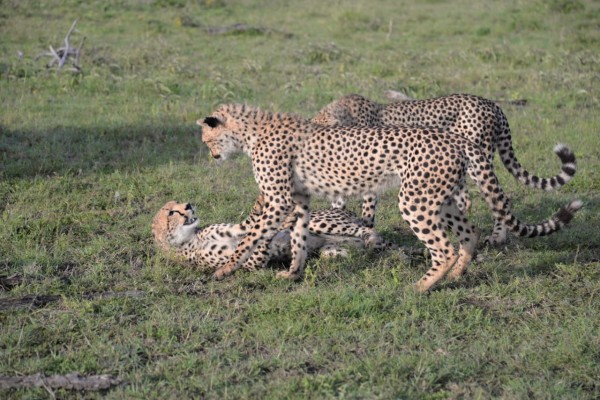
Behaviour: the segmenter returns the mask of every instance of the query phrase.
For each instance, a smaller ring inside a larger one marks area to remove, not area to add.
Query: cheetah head
[[[195,235],[199,220],[195,215],[195,209],[190,203],[179,203],[175,201],[169,201],[162,207],[154,217],[152,225],[152,231],[156,242],[158,246],[165,250],[175,247],[179,247],[192,240]]]
[[[347,126],[356,124],[356,121],[349,109],[338,101],[334,101],[321,109],[311,120],[311,122],[318,125],[327,126],[340,125]]]
[[[225,160],[235,153],[242,151],[242,144],[240,138],[240,133],[242,130],[240,126],[240,122],[230,114],[229,105],[222,105],[214,112],[206,118],[197,120],[196,124],[202,127],[202,140],[208,147],[212,157],[218,160]]]

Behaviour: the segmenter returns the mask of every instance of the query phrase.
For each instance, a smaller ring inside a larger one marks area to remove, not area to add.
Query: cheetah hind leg
[[[439,211],[430,217],[416,211],[410,211],[411,205],[400,203],[400,209],[404,211],[402,215],[404,220],[408,223],[415,234],[419,239],[428,249],[430,253],[432,265],[428,271],[420,279],[415,286],[416,290],[422,293],[428,290],[447,273],[458,258],[453,246],[443,229],[445,226],[440,216]],[[416,209],[413,204],[412,208]]]
[[[471,223],[467,219],[462,213],[452,198],[443,203],[441,213],[442,219],[446,229],[450,229],[459,240],[459,254],[458,259],[446,277],[451,280],[456,280],[462,275],[472,259],[474,255],[480,234],[479,230]]]
[[[458,187],[457,191],[454,196],[454,199],[458,208],[462,214],[466,214],[470,209],[471,205],[471,201],[469,197],[468,190],[465,181]]]
[[[331,204],[331,208],[335,209],[344,210],[346,209],[347,201],[346,197],[338,196],[334,198]]]
[[[484,241],[485,245],[497,246],[503,244],[507,241],[507,230],[505,226],[499,222],[495,221],[495,223],[492,234],[486,237]]]
[[[487,236],[484,241],[485,245],[497,246],[503,244],[507,241],[507,228],[503,223],[501,219],[495,219],[494,223],[494,227],[491,235]],[[507,196],[506,199],[507,209],[512,209],[510,200]]]
[[[297,217],[291,236],[291,244],[292,262],[288,271],[281,271],[276,274],[276,277],[285,279],[298,280],[302,278],[308,250],[307,247],[307,241],[309,234],[308,226],[310,221],[309,204],[309,197],[297,193],[294,197],[295,208],[294,206],[294,213]]]

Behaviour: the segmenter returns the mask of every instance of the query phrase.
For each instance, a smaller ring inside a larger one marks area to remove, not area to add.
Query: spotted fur
[[[531,237],[553,233],[568,223],[581,205],[580,201],[573,201],[543,223],[531,225],[523,223],[513,216],[487,156],[478,146],[462,137],[433,128],[382,126],[373,127],[357,126],[319,126],[290,114],[274,114],[244,105],[221,105],[206,119],[197,122],[202,128],[202,139],[216,159],[225,159],[237,152],[244,152],[251,157],[254,175],[265,201],[262,215],[241,242],[226,265],[214,273],[217,279],[232,273],[245,263],[256,247],[270,240],[291,212],[295,217],[291,242],[292,261],[289,270],[277,276],[295,279],[302,276],[307,249],[310,194],[316,194],[331,198],[375,192],[390,182],[390,175],[400,177],[399,209],[413,231],[429,250],[433,265],[417,284],[417,290],[426,291],[452,268],[451,277],[458,277],[471,260],[479,237],[479,232],[459,210],[453,196],[464,183],[467,166],[472,165],[472,175],[497,219],[520,236]],[[461,244],[457,255],[445,231],[452,231]]]
[[[241,224],[215,224],[201,227],[193,206],[188,203],[168,202],[158,211],[153,220],[152,229],[156,244],[164,251],[173,252],[177,258],[204,269],[216,270],[224,266],[240,242],[255,224],[262,213],[263,200],[261,196],[247,219]],[[357,246],[380,250],[390,246],[374,229],[364,226],[363,222],[350,212],[343,210],[330,209],[316,211],[311,214],[310,233],[307,239],[307,248],[309,252],[319,252],[325,256],[346,255],[345,250],[338,245],[346,243]],[[244,265],[246,269],[252,270],[262,267],[270,261],[284,261],[290,259],[290,230],[284,225],[269,243],[260,245]]]
[[[531,174],[521,166],[516,157],[512,144],[511,133],[506,116],[497,104],[489,100],[476,96],[464,94],[458,94],[425,100],[406,100],[384,105],[372,101],[359,95],[352,94],[341,98],[324,107],[311,121],[323,125],[351,125],[358,124],[371,126],[384,125],[402,126],[406,125],[445,128],[449,133],[458,134],[478,146],[491,163],[497,149],[504,165],[517,180],[527,186],[548,191],[558,189],[571,180],[576,172],[576,159],[572,151],[566,145],[560,144],[553,149],[562,162],[560,173],[550,178],[540,178]],[[373,226],[377,195],[368,192],[363,200],[363,218],[368,226]],[[493,234],[485,240],[491,244],[499,244],[506,241],[506,229],[501,220],[496,219]],[[464,184],[457,193],[455,197],[458,208],[465,213],[468,209],[471,203],[467,192],[467,188]],[[333,206],[337,208],[344,208],[346,200],[340,197],[335,199]]]

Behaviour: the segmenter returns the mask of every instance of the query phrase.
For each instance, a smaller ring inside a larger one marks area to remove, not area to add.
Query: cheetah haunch
[[[158,211],[153,220],[152,229],[156,244],[164,251],[172,253],[181,260],[206,269],[216,270],[224,266],[240,242],[252,228],[262,213],[262,196],[257,202],[249,217],[241,224],[214,224],[199,228],[200,222],[195,213],[195,209],[191,204],[169,201]],[[345,250],[338,246],[344,243],[376,249],[383,249],[389,246],[374,229],[367,227],[353,214],[344,210],[329,209],[312,212],[309,228],[310,234],[307,238],[307,248],[309,252],[320,252],[323,256],[345,255]],[[275,235],[268,245],[262,244],[243,267],[252,270],[262,267],[270,261],[285,261],[290,259],[290,230],[284,228]]]
[[[449,271],[452,278],[459,277],[472,258],[480,233],[458,209],[454,196],[464,184],[467,166],[497,220],[520,236],[531,237],[551,234],[567,224],[582,204],[574,200],[543,223],[531,225],[522,222],[512,215],[507,199],[499,186],[487,154],[471,141],[435,128],[380,126],[319,126],[290,114],[274,114],[244,105],[220,105],[208,118],[196,121],[202,128],[202,139],[215,159],[226,159],[234,153],[244,152],[251,157],[254,175],[265,200],[263,213],[256,224],[243,239],[226,265],[214,273],[217,280],[232,273],[243,265],[256,247],[271,239],[285,219],[292,213],[297,217],[292,232],[292,260],[289,271],[277,274],[282,277],[297,278],[302,275],[307,248],[310,194],[318,194],[332,199],[367,193],[376,193],[388,185],[392,176],[400,177],[399,209],[413,231],[429,250],[433,265],[417,284],[418,291],[426,291]],[[457,254],[447,235],[449,229],[459,239],[459,250]]]
[[[379,104],[359,95],[352,94],[343,97],[325,106],[311,121],[323,125],[342,125],[347,126],[356,124],[370,126],[386,125],[401,126],[423,126],[447,129],[449,134],[457,134],[469,140],[478,146],[491,163],[497,149],[505,167],[518,181],[527,186],[548,191],[558,189],[571,180],[576,172],[576,163],[575,156],[569,148],[562,144],[555,146],[554,151],[562,161],[561,172],[550,178],[540,178],[531,174],[521,166],[516,157],[512,145],[511,133],[507,119],[501,108],[496,103],[480,97],[466,94],[458,94],[423,100],[405,100],[388,104]],[[363,200],[363,218],[368,226],[373,226],[377,196],[373,193],[366,193]],[[485,239],[490,244],[500,244],[506,242],[506,228],[501,219],[496,219],[492,235]],[[457,193],[455,199],[460,210],[465,212],[471,207],[466,185],[463,185]],[[335,208],[344,208],[346,201],[341,197],[332,202]],[[472,167],[468,171],[472,175]]]

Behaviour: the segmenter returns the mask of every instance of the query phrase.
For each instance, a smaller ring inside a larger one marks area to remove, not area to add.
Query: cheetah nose
[[[215,154],[211,153],[211,155],[212,155],[214,159],[220,159],[221,157],[221,155],[219,154]]]

